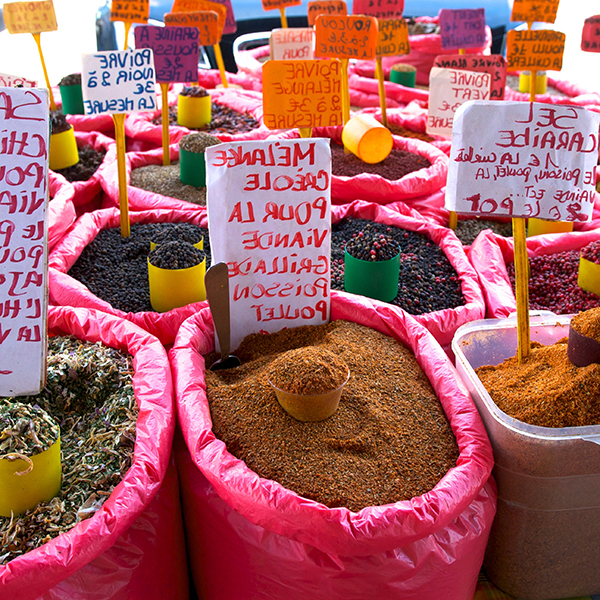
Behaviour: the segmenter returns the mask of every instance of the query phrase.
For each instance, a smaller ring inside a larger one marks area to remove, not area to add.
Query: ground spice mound
[[[386,504],[409,499],[431,490],[451,467],[455,466],[459,454],[455,438],[437,397],[411,351],[391,338],[372,329],[346,321],[337,321],[324,325],[287,329],[271,335],[254,334],[247,337],[235,352],[243,364],[235,369],[206,372],[207,393],[215,435],[226,444],[229,451],[262,477],[274,480],[302,496],[332,507],[344,506],[355,512],[368,506]],[[346,362],[352,374],[343,391],[338,410],[332,417],[320,422],[300,422],[288,415],[278,403],[274,391],[268,382],[268,373],[272,364],[283,352],[313,345],[329,350]]]
[[[8,453],[18,453],[30,457],[47,450],[59,439],[59,429],[58,425],[47,412],[38,406],[33,406],[17,402],[0,402],[0,457]]]
[[[516,419],[532,425],[553,428],[574,427],[600,424],[600,365],[592,364],[586,367],[577,367],[571,363],[567,356],[567,338],[563,338],[553,345],[544,346],[532,341],[530,354],[519,364],[516,356],[508,359],[496,366],[484,366],[475,370],[493,400],[502,411]]]
[[[179,95],[183,96],[192,97],[205,97],[209,95],[208,91],[204,87],[197,85],[199,86],[185,86],[182,90]]]
[[[182,183],[180,179],[180,167],[178,162],[170,165],[148,165],[132,169],[131,174],[130,182],[132,186],[165,196],[185,201],[202,206],[206,206],[206,188],[193,186]]]
[[[411,138],[420,139],[424,141],[429,142],[434,141],[435,138],[427,134],[411,130],[403,126],[395,124],[388,123],[388,128],[392,134],[407,138]]]
[[[222,133],[235,134],[251,131],[259,127],[260,123],[248,113],[241,113],[220,103],[211,102],[211,123],[200,129],[191,128],[189,129],[207,131],[216,134]],[[177,125],[177,106],[169,106],[169,121],[170,125]],[[156,125],[162,125],[162,113],[160,113],[150,121]]]
[[[59,111],[50,111],[49,115],[51,128],[51,134],[56,134],[64,132],[70,130],[71,126],[67,119],[66,115]]]
[[[346,153],[342,145],[331,141],[332,169],[332,174],[336,176],[345,176],[350,177],[365,173],[378,175],[389,180],[398,180],[412,172],[428,167],[432,164],[425,157],[409,152],[393,148],[387,158],[378,163],[370,164],[364,162],[352,153]]]
[[[70,182],[79,181],[88,181],[101,165],[106,154],[106,150],[103,149],[97,150],[90,145],[85,145],[78,149],[79,162],[69,167],[55,170],[55,172],[61,174]]]
[[[217,145],[221,143],[220,139],[205,132],[198,132],[183,136],[179,142],[179,148],[194,153],[203,153],[209,146]]]
[[[594,339],[600,342],[600,308],[594,308],[580,313],[574,316],[571,321],[570,326],[578,332],[583,335]]]
[[[73,73],[64,77],[59,81],[58,86],[64,86],[81,85],[82,83],[81,73]]]
[[[268,376],[271,383],[279,389],[289,393],[305,395],[320,394],[339,388],[346,380],[348,376],[348,367],[343,359],[334,353],[323,348],[309,346],[301,348],[290,350],[279,356],[271,365]]]

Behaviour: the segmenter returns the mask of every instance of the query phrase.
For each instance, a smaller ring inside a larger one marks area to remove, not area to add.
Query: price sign
[[[403,16],[404,4],[404,0],[353,0],[353,14],[358,15],[366,15],[376,17],[378,20],[383,19],[398,19]]]
[[[33,80],[29,80],[23,77],[1,73],[0,74],[0,87],[15,87],[17,86],[26,88],[30,88],[37,87],[37,82]]]
[[[378,35],[376,49],[376,56],[394,56],[410,53],[409,33],[407,24],[404,19],[378,19]]]
[[[219,18],[217,13],[213,11],[197,11],[186,13],[165,13],[164,18],[165,26],[192,26],[197,28],[199,32],[198,44],[204,46],[209,46],[217,44],[221,38],[219,27]]]
[[[308,22],[309,26],[314,26],[317,17],[322,14],[327,15],[336,15],[343,16],[347,15],[347,3],[343,0],[316,0],[308,2]]]
[[[263,121],[269,129],[304,128],[342,125],[342,71],[340,62],[336,60],[300,60],[296,61],[268,61],[263,66]]]
[[[442,48],[445,50],[452,49],[464,49],[484,46],[486,37],[485,26],[485,12],[483,8],[478,9],[441,9],[439,12],[439,22]]]
[[[284,60],[313,59],[314,55],[314,30],[311,28],[282,28],[272,30],[270,38],[270,52],[272,60]]]
[[[206,11],[215,11],[219,16],[220,36],[226,34],[235,33],[237,29],[235,18],[230,0],[175,0],[171,10],[172,13]]]
[[[582,31],[581,50],[589,52],[600,52],[600,15],[585,18],[584,26]]]
[[[302,4],[301,0],[262,0],[262,6],[265,11],[276,9],[283,9],[286,7],[298,6]]]
[[[433,67],[430,73],[430,93],[426,131],[431,134],[449,137],[452,136],[454,115],[460,106],[468,100],[489,100],[491,76],[487,73],[481,73],[451,69],[445,69]]]
[[[132,23],[146,23],[148,20],[150,7],[149,0],[111,0],[111,12],[110,17],[111,21],[120,21]]]
[[[595,166],[597,162],[599,115],[580,107],[516,102],[470,102],[461,106],[455,115],[445,208],[458,212],[484,216],[533,217],[551,220],[570,221],[589,221],[595,201]]]
[[[316,36],[315,57],[320,58],[332,58],[369,60],[374,58],[378,32],[377,21],[374,17],[362,16],[329,16],[321,15],[317,18],[315,28]]]
[[[135,28],[135,44],[137,49],[148,48],[153,51],[156,81],[160,83],[197,81],[198,77],[199,43],[199,30],[195,27],[176,27],[140,26]]]
[[[252,333],[271,333],[283,328],[327,323],[330,315],[330,248],[331,244],[330,203],[331,162],[329,141],[322,138],[288,140],[232,142],[210,147],[206,150],[207,200],[212,263],[227,262],[229,272],[231,327],[231,347],[238,347],[243,338]]]
[[[555,23],[559,2],[559,0],[514,0],[511,15],[511,21],[523,21],[529,23],[538,22]]]
[[[507,63],[503,56],[499,55],[438,55],[434,60],[434,67],[489,73],[491,78],[490,100],[502,100],[504,96],[504,92],[506,83]]]
[[[0,128],[2,132],[0,182],[0,245],[2,249],[0,267],[0,396],[30,395],[39,393],[45,384],[46,358],[47,271],[46,207],[48,200],[47,182],[49,137],[48,91],[41,89],[1,88],[0,93]]]
[[[561,32],[552,30],[510,30],[507,34],[507,48],[508,70],[548,70],[561,71],[562,63],[565,45],[565,34]]]
[[[4,3],[3,8],[3,17],[6,28],[10,34],[25,33],[40,34],[38,33],[58,30],[55,12],[52,0],[42,0],[33,2],[16,2]]]

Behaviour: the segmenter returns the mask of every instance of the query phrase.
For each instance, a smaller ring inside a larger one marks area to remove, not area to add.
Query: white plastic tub
[[[493,448],[495,461],[494,473],[498,486],[498,509],[487,548],[484,565],[490,579],[503,590],[517,597],[532,600],[547,600],[600,593],[600,426],[549,428],[530,425],[510,417],[496,406],[473,370],[484,365],[496,365],[517,353],[517,330],[515,318],[482,320],[465,324],[458,329],[452,343],[457,369],[472,396],[485,424]],[[549,313],[530,317],[531,340],[548,345],[568,336],[570,316],[556,316]]]

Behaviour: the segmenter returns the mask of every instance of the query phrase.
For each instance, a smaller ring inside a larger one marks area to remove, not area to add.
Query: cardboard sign
[[[341,63],[337,60],[301,60],[297,61],[267,61],[263,66],[263,122],[270,129],[304,128],[309,127],[336,126],[342,125],[342,72]]]
[[[313,28],[283,28],[272,30],[270,38],[270,55],[272,60],[297,60],[299,59],[310,60],[314,58],[314,49],[315,37]]]
[[[430,88],[428,113],[426,130],[430,134],[439,135],[450,137],[452,133],[454,114],[461,105],[469,100],[489,100],[491,76],[487,73],[432,67],[430,74]]]
[[[509,70],[561,70],[565,44],[565,34],[561,32],[552,30],[509,30],[507,34],[507,57]]]
[[[210,0],[175,0],[171,10],[172,13],[184,12],[211,11],[217,12],[219,18],[220,36],[226,34],[235,33],[237,29],[233,8],[230,0],[215,0],[211,2]]]
[[[48,92],[44,89],[1,88],[0,93],[0,128],[1,134],[0,153],[2,167],[0,171],[0,396],[30,395],[39,393],[45,384],[46,360],[47,266],[46,208],[48,200],[47,175],[48,167],[49,125]]]
[[[503,56],[499,55],[457,55],[438,55],[434,60],[433,66],[441,68],[462,70],[489,73],[491,78],[490,100],[502,100],[504,97],[504,92],[506,84],[507,64]]]
[[[134,23],[144,23],[148,22],[150,6],[149,0],[111,0],[111,8],[110,21],[120,21]]]
[[[347,3],[343,0],[317,0],[308,2],[308,22],[309,26],[314,26],[317,17],[322,14],[327,15],[336,15],[343,16],[347,15]]]
[[[581,50],[589,52],[600,52],[600,15],[596,15],[585,19],[582,31]]]
[[[449,167],[446,208],[457,212],[487,216],[491,215],[569,221],[588,221],[591,216],[595,198],[595,168],[598,152],[598,130],[600,115],[580,107],[516,102],[470,102],[460,107],[455,116]]]
[[[82,91],[85,115],[108,113],[113,114],[156,110],[154,58],[151,48],[123,51],[106,51],[82,55]]]
[[[316,35],[315,58],[332,58],[369,60],[375,58],[375,52],[377,41],[377,34],[378,30],[377,21],[374,17],[362,16],[332,16],[320,15],[316,20],[315,30]]]
[[[559,0],[514,0],[510,21],[523,21],[529,23],[538,22],[555,23],[559,2]]]
[[[156,81],[162,83],[198,81],[199,43],[199,30],[195,27],[177,27],[139,26],[134,29],[136,49],[149,48],[153,51]]]
[[[43,0],[32,2],[17,2],[5,3],[3,9],[3,17],[6,28],[10,34],[23,33],[30,33],[37,34],[43,32],[53,31],[57,30],[57,24],[55,12],[52,0]]]
[[[230,142],[207,148],[206,155],[207,187],[207,202],[212,263],[227,262],[229,271],[231,330],[231,347],[235,349],[246,336],[252,333],[271,333],[286,328],[327,323],[330,316],[330,251],[331,243],[330,198],[331,162],[329,141],[322,138]]]
[[[404,0],[353,0],[353,14],[358,15],[364,15],[376,17],[378,20],[383,19],[397,19],[402,18],[404,7]]]
[[[451,49],[462,49],[478,47],[484,47],[486,38],[485,22],[485,10],[481,8],[479,9],[441,9],[439,12],[439,22],[442,48],[446,50]]]
[[[165,26],[185,26],[196,27],[199,32],[198,44],[204,46],[211,46],[218,43],[221,38],[218,14],[214,11],[197,11],[186,13],[165,13],[164,18]]]
[[[298,6],[301,5],[301,0],[262,0],[262,6],[265,11],[276,9],[282,9],[286,7]]]
[[[15,87],[17,86],[27,88],[37,87],[37,82],[33,80],[29,80],[23,77],[1,73],[0,74],[0,87]]]
[[[378,19],[378,35],[376,49],[376,56],[394,56],[410,53],[409,33],[407,24],[404,19]]]

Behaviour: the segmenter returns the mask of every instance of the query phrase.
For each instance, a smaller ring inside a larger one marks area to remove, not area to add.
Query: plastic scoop
[[[578,367],[585,367],[593,363],[600,363],[600,342],[579,332],[570,325],[567,350],[567,356],[571,363]]]
[[[390,153],[393,147],[393,138],[391,132],[372,116],[363,114],[357,114],[350,119],[344,126],[342,133],[342,140],[344,147],[360,158],[363,162],[371,164],[377,163],[383,161]]]
[[[228,268],[226,263],[220,262],[210,267],[206,273],[205,278],[205,285],[207,297],[217,336],[221,353],[221,357],[214,363],[209,368],[213,370],[225,369],[237,367],[241,364],[240,360],[234,355],[230,354],[230,321],[229,298],[229,283]]]

